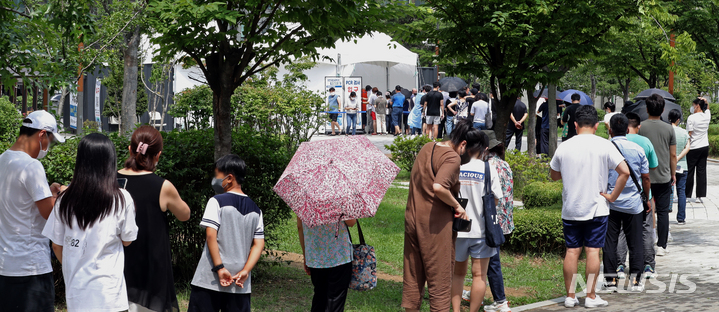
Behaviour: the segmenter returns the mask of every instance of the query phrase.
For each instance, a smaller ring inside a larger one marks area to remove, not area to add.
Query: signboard
[[[327,76],[325,79],[325,110],[329,112],[329,100],[328,100],[330,88],[335,88],[335,94],[340,98],[339,112],[343,111],[343,104],[345,103],[343,99],[343,95],[344,85],[342,77],[336,77]],[[325,129],[325,133],[331,133],[332,130],[329,115],[326,115]],[[343,129],[345,114],[340,114],[337,119],[337,121],[340,127],[340,133]]]
[[[361,106],[362,86],[362,77],[344,77],[345,91],[345,95],[344,100],[349,102],[349,97],[351,92],[355,92],[357,97],[359,111],[363,110]],[[363,130],[361,114],[357,113],[356,123],[357,121],[356,130]]]
[[[78,107],[77,100],[77,94],[74,92],[70,92],[69,97],[70,107],[69,105],[70,115],[70,125],[69,125],[71,129],[77,129],[77,111]]]
[[[101,82],[100,80],[96,78],[95,83],[94,97],[95,99],[94,104],[95,120],[98,125],[99,128],[101,128],[101,119],[100,102]]]

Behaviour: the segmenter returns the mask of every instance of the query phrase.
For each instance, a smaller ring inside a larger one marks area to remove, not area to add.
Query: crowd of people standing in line
[[[44,168],[38,160],[47,155],[52,142],[62,143],[54,116],[44,111],[35,111],[24,118],[17,141],[0,155],[0,261],[0,310],[26,312],[55,311],[55,287],[52,273],[51,254],[61,263],[68,311],[147,311],[174,312],[179,310],[173,275],[170,245],[168,212],[181,222],[190,219],[190,208],[182,199],[173,184],[154,173],[161,156],[163,145],[161,133],[151,126],[141,126],[132,135],[128,158],[123,169],[118,170],[115,146],[105,134],[93,133],[85,136],[79,141],[73,177],[69,185],[48,184]],[[264,248],[264,226],[260,209],[242,190],[247,166],[239,156],[231,154],[216,160],[212,187],[218,195],[208,200],[200,225],[206,231],[206,242],[192,281],[188,311],[250,311],[251,273]]]

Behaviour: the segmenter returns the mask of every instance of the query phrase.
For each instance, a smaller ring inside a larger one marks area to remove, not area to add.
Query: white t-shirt
[[[539,98],[536,104],[535,112],[538,117],[543,117],[543,113],[540,110],[541,105],[545,103],[546,101],[547,100],[543,98]],[[537,121],[540,122],[541,124],[541,121]]]
[[[489,108],[489,104],[486,102],[482,100],[478,100],[473,103],[471,108],[471,112],[474,116],[473,121],[477,123],[485,123],[485,117],[487,113]]]
[[[122,241],[133,241],[137,238],[138,228],[135,222],[135,206],[131,196],[127,191],[121,190],[125,200],[125,206],[83,230],[78,226],[77,221],[73,219],[72,228],[65,224],[57,213],[61,198],[56,204],[42,233],[58,245],[63,246],[62,257],[62,269],[66,287],[66,299],[68,311],[114,312],[128,310],[128,300],[124,272],[124,249]]]
[[[52,196],[47,180],[45,170],[41,163],[24,152],[7,150],[0,157],[0,275],[17,277],[39,275],[52,272],[49,242],[42,234],[46,221],[41,215],[35,202]]]
[[[615,169],[624,159],[613,144],[608,140],[592,134],[583,134],[575,136],[559,145],[550,164],[551,169],[562,173],[563,187],[563,201],[562,216],[563,220],[586,221],[597,217],[609,215],[609,208],[607,200],[599,192],[607,192],[609,169]]]
[[[468,199],[466,210],[468,216],[472,221],[471,232],[457,232],[457,238],[481,238],[485,237],[485,226],[483,210],[484,182],[485,172],[485,162],[478,159],[472,159],[470,162],[460,167],[460,175],[459,179],[461,184],[459,197]],[[496,168],[490,164],[491,179],[491,188],[495,198],[499,198],[503,197],[502,190]]]
[[[687,125],[686,129],[688,132],[692,132],[690,145],[690,149],[696,149],[709,146],[708,136],[708,132],[709,126],[711,120],[711,116],[708,109],[704,112],[698,112],[691,115],[687,118]]]
[[[614,115],[618,114],[618,112],[613,112],[609,113],[606,113],[603,122],[608,125],[609,124],[611,119]]]
[[[375,93],[372,93],[369,98],[367,108],[367,110],[374,110],[374,106],[375,102],[377,99],[377,97]]]

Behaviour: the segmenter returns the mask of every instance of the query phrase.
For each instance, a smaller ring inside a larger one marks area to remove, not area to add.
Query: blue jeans
[[[452,132],[454,123],[453,124],[454,116],[448,116],[446,117],[445,128],[446,134],[449,136],[451,133]]]
[[[422,134],[422,130],[421,128],[411,127],[411,135],[420,135]]]
[[[495,255],[490,258],[487,273],[487,277],[488,281],[493,297],[494,302],[501,302],[506,301],[505,289],[504,285],[502,272],[500,258],[500,249],[501,248],[497,247],[497,251]]]
[[[352,129],[352,135],[356,135],[357,115],[358,114],[346,114],[347,116],[347,122],[348,122],[345,134],[349,134],[350,126]]]
[[[686,192],[687,172],[685,171],[682,173],[676,173],[676,187],[678,207],[677,216],[677,221],[680,222],[685,220],[686,216]],[[673,191],[672,196],[673,198]]]
[[[403,108],[401,107],[393,107],[392,112],[392,125],[401,127],[402,117],[403,112]]]
[[[473,125],[474,128],[481,130],[487,130],[486,128],[486,124],[484,123],[482,123],[474,122]]]

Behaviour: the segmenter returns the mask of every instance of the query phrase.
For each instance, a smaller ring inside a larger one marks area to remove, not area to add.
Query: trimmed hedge
[[[719,135],[710,135],[708,136],[709,144],[709,154],[712,156],[719,156]]]
[[[391,160],[404,171],[411,172],[413,166],[417,155],[424,145],[432,141],[426,136],[420,135],[415,137],[403,136],[399,136],[394,139],[393,144],[384,146],[391,152]]]
[[[515,228],[508,240],[501,248],[508,251],[525,254],[542,254],[546,253],[561,254],[565,252],[565,242],[563,234],[563,230],[561,214],[561,204],[543,208],[531,209],[516,209],[513,216],[514,220]]]
[[[551,206],[562,203],[562,190],[563,184],[560,182],[534,182],[524,188],[524,195],[523,199],[524,207],[528,209]]]
[[[543,156],[538,158],[530,157],[527,152],[519,152],[515,150],[508,151],[505,155],[505,159],[512,169],[514,185],[514,198],[524,200],[524,193],[528,185],[535,182],[550,182],[549,171],[550,173],[549,164],[550,158]]]

